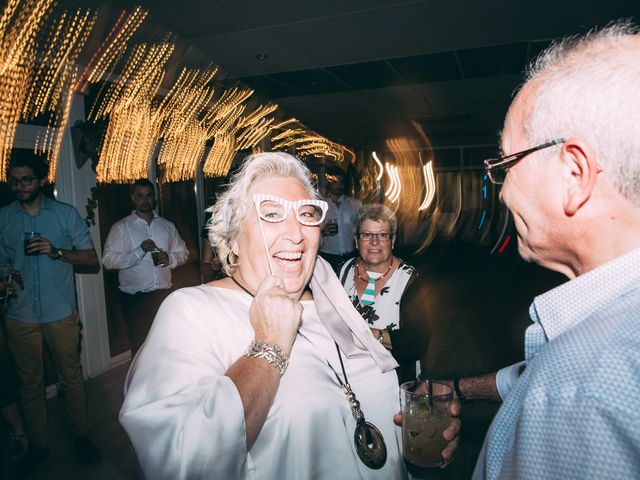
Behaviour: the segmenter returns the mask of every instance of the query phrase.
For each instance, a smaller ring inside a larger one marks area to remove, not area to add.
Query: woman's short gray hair
[[[356,222],[357,229],[356,234],[359,233],[361,225],[365,220],[371,220],[377,222],[384,222],[388,224],[390,233],[395,237],[397,229],[397,220],[394,212],[384,205],[382,204],[376,203],[374,204],[367,204],[362,207],[357,217]]]
[[[256,181],[265,177],[286,177],[300,183],[307,192],[310,199],[316,199],[320,197],[312,184],[309,170],[298,158],[283,152],[267,152],[250,155],[246,158],[238,171],[232,176],[226,191],[219,196],[215,204],[211,209],[212,215],[207,225],[209,241],[215,250],[226,274],[231,276],[237,265],[237,256],[233,249],[233,242],[238,236],[241,224],[247,212],[247,206],[252,205],[252,201],[248,197],[249,190]]]

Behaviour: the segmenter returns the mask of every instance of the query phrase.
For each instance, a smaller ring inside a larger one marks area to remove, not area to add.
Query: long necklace
[[[356,447],[356,451],[361,461],[368,467],[372,469],[379,469],[383,467],[386,461],[387,455],[387,448],[382,434],[376,426],[366,420],[360,407],[360,403],[357,399],[349,384],[341,353],[338,344],[335,342],[342,371],[344,378],[344,383],[340,378],[338,374],[328,361],[326,362],[333,372],[344,393],[351,408],[352,416],[356,421],[356,425],[354,433],[354,443]]]
[[[359,261],[356,261],[355,266],[355,272],[358,278],[362,281],[368,284],[370,280],[364,279],[360,274],[359,265]],[[393,257],[392,255],[391,260],[388,269],[386,270],[384,274],[374,280],[374,282],[377,282],[386,276],[390,271],[393,265]]]
[[[344,377],[344,382],[340,377],[336,371],[329,362],[325,359],[329,367],[333,372],[340,386],[343,391],[350,406],[352,415],[356,422],[354,434],[354,442],[358,456],[363,463],[368,467],[376,470],[382,468],[386,462],[387,454],[387,448],[382,434],[376,426],[366,420],[355,394],[352,390],[348,380],[341,353],[338,344],[334,342],[337,350],[342,372]],[[232,276],[231,277],[233,282],[250,296],[254,297],[254,294]],[[303,333],[297,332],[302,336],[304,337]]]

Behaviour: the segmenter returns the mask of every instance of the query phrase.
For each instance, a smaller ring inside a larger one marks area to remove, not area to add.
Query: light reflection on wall
[[[382,152],[373,152],[371,156],[372,160],[362,172],[366,184],[373,186],[373,190],[364,195],[364,202],[382,201],[394,211],[398,217],[400,229],[399,233],[402,243],[417,244],[416,236],[422,237],[424,221],[431,213],[427,207],[420,209],[424,202],[425,191],[429,188],[423,180],[423,165],[420,152],[424,150],[424,143],[412,138],[404,137],[387,139],[385,143],[387,148]]]
[[[390,202],[394,203],[394,197],[397,189],[398,189],[396,177],[396,171],[395,166],[390,165],[388,161],[385,164],[385,170],[387,174],[388,180],[388,188],[385,192],[385,196]]]
[[[434,173],[433,168],[433,161],[429,161],[427,164],[422,166],[424,183],[425,187],[425,191],[423,200],[419,208],[419,212],[425,210],[429,208],[435,197],[436,193],[436,186]]]
[[[396,138],[385,140],[386,149],[371,153],[367,162],[360,162],[358,171],[362,188],[360,198],[364,203],[383,202],[397,214],[399,225],[399,245],[409,246],[418,253],[424,252],[437,239],[449,242],[458,241],[489,246],[498,243],[497,251],[503,243],[503,238],[508,225],[502,221],[503,210],[497,199],[498,191],[491,185],[487,185],[481,165],[477,157],[490,148],[489,146],[450,147],[442,149],[433,149],[425,134],[415,138]],[[447,162],[443,165],[439,165],[440,155],[446,154]]]

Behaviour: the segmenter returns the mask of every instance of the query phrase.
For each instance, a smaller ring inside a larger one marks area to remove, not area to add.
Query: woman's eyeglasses
[[[324,220],[328,207],[328,203],[322,200],[310,199],[304,199],[293,202],[276,196],[264,194],[255,194],[253,197],[254,203],[259,216],[263,220],[270,223],[278,223],[287,219],[289,210],[293,210],[299,223],[306,226],[317,226]]]
[[[375,237],[378,241],[383,242],[388,242],[392,238],[392,234],[388,232],[377,232],[379,233],[368,232],[357,232],[357,236],[360,240],[367,241],[371,241]]]

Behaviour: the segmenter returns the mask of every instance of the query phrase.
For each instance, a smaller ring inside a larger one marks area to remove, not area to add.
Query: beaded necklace
[[[369,284],[369,280],[364,278],[360,275],[359,264],[359,260],[355,262],[355,273],[358,278],[362,281]],[[383,274],[379,277],[373,281],[377,283],[380,280],[384,278],[390,271],[393,265],[393,257],[392,255],[391,260],[389,266],[385,273]]]

